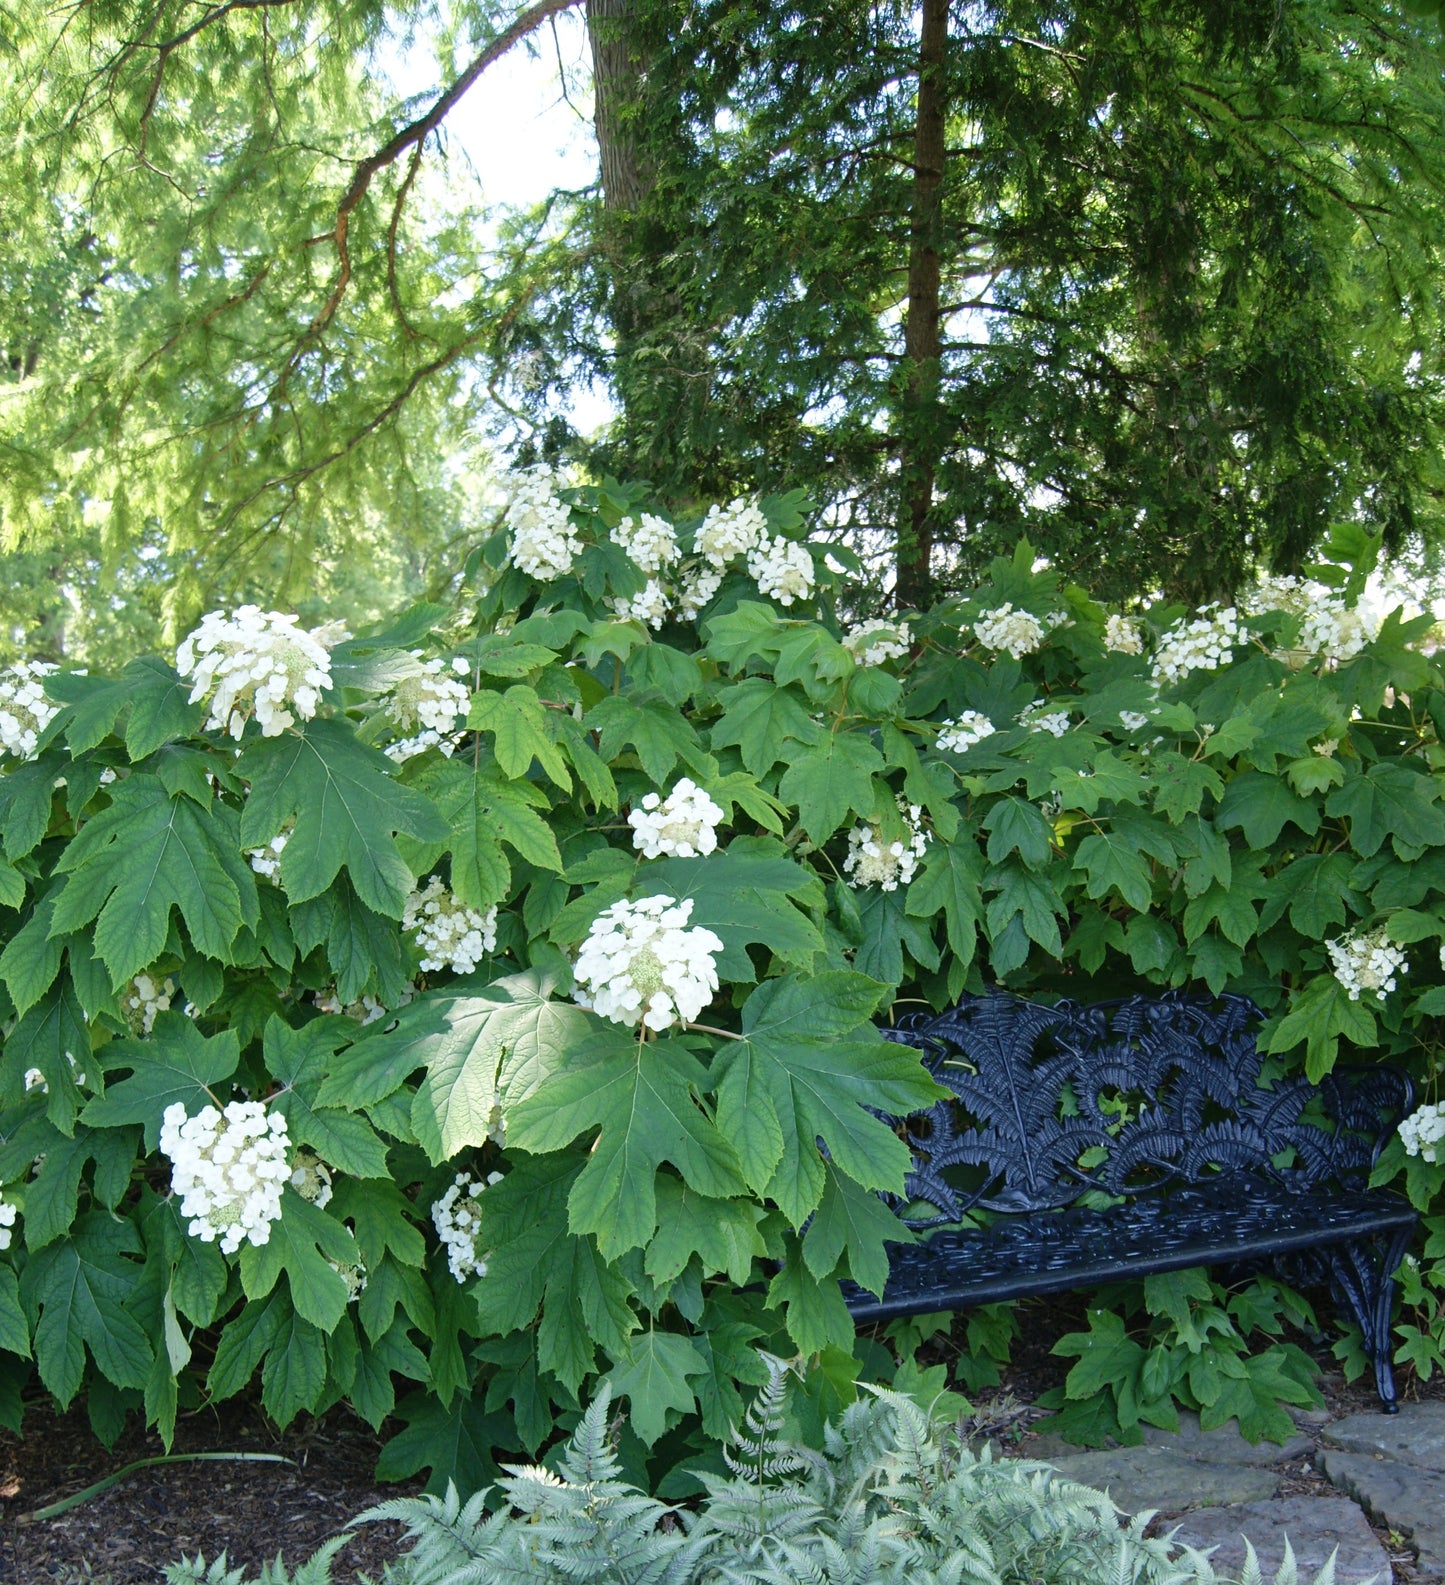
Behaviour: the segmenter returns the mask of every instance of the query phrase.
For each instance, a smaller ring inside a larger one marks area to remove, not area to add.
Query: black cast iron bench
[[[969,999],[941,1015],[910,1015],[883,1035],[918,1048],[935,1079],[954,1093],[929,1110],[894,1122],[913,1153],[914,1167],[895,1209],[923,1240],[894,1248],[883,1299],[845,1283],[847,1308],[860,1323],[1057,1292],[1194,1266],[1274,1266],[1295,1283],[1328,1280],[1340,1312],[1359,1323],[1385,1411],[1398,1409],[1389,1352],[1394,1275],[1416,1229],[1418,1215],[1402,1196],[1366,1185],[1377,1154],[1414,1101],[1409,1077],[1386,1065],[1338,1069],[1315,1085],[1296,1075],[1263,1087],[1256,1033],[1261,1014],[1245,997],[1170,993],[1088,1006],[1066,1001],[1052,1007],[997,992]],[[987,1226],[962,1225],[977,1211]]]

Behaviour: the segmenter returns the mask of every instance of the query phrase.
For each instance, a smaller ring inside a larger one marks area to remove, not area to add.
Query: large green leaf
[[[1335,1064],[1341,1036],[1360,1047],[1369,1048],[1379,1043],[1375,1018],[1363,998],[1351,1001],[1345,987],[1331,974],[1319,974],[1299,990],[1291,992],[1288,1011],[1273,1030],[1266,1048],[1271,1052],[1289,1052],[1303,1043],[1306,1048],[1305,1072],[1311,1082],[1318,1082]]]
[[[324,943],[327,963],[335,977],[337,994],[343,1004],[357,1000],[371,988],[384,1006],[401,1000],[408,989],[407,965],[396,923],[364,905],[345,873],[341,873],[327,891],[295,905],[288,915],[295,947],[303,956]]]
[[[747,984],[757,976],[747,947],[763,946],[785,966],[809,968],[824,942],[810,911],[821,909],[825,900],[817,876],[789,855],[780,843],[766,839],[738,838],[725,849],[704,859],[665,858],[640,865],[631,889],[634,896],[662,894],[694,901],[690,924],[711,929],[725,944],[716,964],[722,978]]]
[[[550,779],[565,791],[572,789],[570,774],[548,728],[542,703],[534,688],[518,684],[501,693],[484,689],[474,693],[467,724],[473,729],[492,734],[494,756],[504,775],[514,780],[525,779],[535,759]]]
[[[631,1335],[613,1369],[602,1380],[610,1385],[615,1395],[629,1398],[629,1423],[648,1447],[652,1447],[670,1426],[696,1406],[697,1398],[688,1378],[704,1375],[707,1363],[693,1342],[679,1334],[650,1329]]]
[[[811,717],[804,699],[793,688],[781,687],[766,678],[745,678],[721,694],[724,704],[722,718],[712,726],[711,742],[714,749],[735,744],[739,748],[744,766],[755,776],[765,776],[776,763],[789,761],[800,746],[812,746],[820,741],[825,729]]]
[[[283,1189],[281,1216],[270,1224],[268,1241],[260,1246],[247,1242],[240,1247],[240,1267],[243,1289],[252,1300],[269,1295],[283,1272],[287,1275],[292,1303],[297,1314],[325,1333],[336,1326],[345,1312],[349,1297],[347,1287],[335,1266],[356,1266],[359,1252],[351,1232],[324,1211],[287,1187]]]
[[[552,999],[556,980],[549,974],[530,969],[481,987],[463,980],[426,993],[399,1011],[392,1027],[367,1032],[333,1062],[317,1096],[317,1105],[361,1107],[386,1099],[419,1067],[427,1071],[412,1108],[412,1126],[434,1162],[448,1159],[463,1148],[483,1143],[494,1125],[497,1106],[507,1111],[532,1093],[595,1028],[593,1020],[573,1003]]]
[[[978,929],[984,917],[981,893],[984,865],[976,845],[966,830],[954,842],[935,841],[928,846],[920,874],[908,885],[904,908],[909,916],[927,919],[941,913],[945,920],[948,943],[953,959],[967,967],[975,955]]]
[[[264,846],[292,818],[296,823],[281,858],[280,878],[291,901],[300,902],[324,892],[344,865],[360,898],[370,909],[398,920],[414,879],[397,850],[394,834],[402,832],[422,840],[444,841],[448,827],[433,805],[422,795],[395,782],[392,762],[383,754],[360,743],[346,724],[327,720],[306,722],[304,730],[251,741],[244,749],[238,768],[252,783],[242,817],[240,839],[245,848]]]
[[[873,779],[885,769],[882,756],[872,743],[859,734],[839,731],[796,753],[779,783],[779,796],[798,809],[799,820],[812,843],[823,844],[844,822],[851,812],[865,821],[871,819],[879,805],[879,794]]]
[[[112,1041],[95,1057],[102,1058],[107,1080],[106,1092],[87,1101],[81,1120],[96,1129],[135,1123],[144,1125],[147,1150],[157,1150],[162,1116],[169,1104],[180,1103],[193,1116],[205,1105],[224,1105],[230,1098],[230,1081],[239,1063],[240,1044],[233,1029],[209,1037],[202,1035],[190,1018],[171,1010],[158,1015],[150,1038]],[[129,1069],[129,1077],[117,1080],[111,1076]]]
[[[344,1017],[322,1017],[294,1030],[274,1014],[266,1025],[263,1037],[263,1057],[267,1069],[283,1088],[269,1099],[267,1107],[286,1117],[291,1143],[310,1147],[326,1163],[355,1178],[388,1178],[387,1147],[365,1119],[352,1110],[317,1105],[317,1096],[338,1048],[355,1037],[355,1025]]]
[[[727,1043],[716,1062],[719,1128],[736,1150],[751,1188],[774,1199],[795,1226],[800,1226],[822,1199],[825,1178],[819,1138],[836,1166],[864,1188],[901,1191],[910,1160],[908,1149],[873,1109],[904,1115],[926,1106],[942,1094],[910,1048],[884,1041],[868,1020],[885,988],[864,976],[832,970],[810,979],[788,976],[767,982],[752,993],[743,1009],[743,1040]]]
[[[45,835],[51,817],[55,780],[61,762],[53,755],[48,755],[37,761],[21,764],[0,777],[0,839],[7,857],[13,862],[32,852]]]
[[[1247,842],[1258,852],[1272,848],[1285,826],[1292,823],[1309,836],[1318,830],[1321,820],[1320,807],[1313,801],[1296,795],[1281,778],[1255,770],[1239,772],[1229,783],[1221,800],[1215,823],[1220,830],[1242,828]]]
[[[518,1158],[504,1179],[481,1196],[482,1236],[489,1250],[487,1276],[474,1287],[477,1317],[485,1335],[536,1328],[539,1367],[553,1374],[573,1393],[594,1366],[598,1344],[617,1358],[638,1322],[628,1302],[632,1289],[617,1267],[603,1260],[593,1240],[569,1232],[567,1201],[582,1164],[569,1154]]]
[[[66,936],[95,920],[94,943],[117,987],[156,961],[166,944],[172,910],[178,907],[194,945],[205,955],[228,962],[232,944],[243,925],[254,928],[260,918],[254,876],[238,851],[239,839],[234,813],[219,803],[204,809],[186,796],[170,797],[156,777],[137,774],[112,787],[112,804],[84,824],[56,864],[69,877],[56,902],[51,934]]]
[[[700,1195],[683,1183],[666,1175],[656,1178],[658,1226],[646,1250],[645,1271],[659,1285],[674,1281],[696,1255],[706,1273],[726,1272],[733,1284],[741,1289],[749,1280],[753,1258],[762,1258],[767,1251],[760,1225],[765,1214],[763,1208],[746,1200],[723,1200]]]
[[[71,1237],[34,1252],[21,1275],[20,1294],[34,1329],[34,1353],[41,1380],[65,1408],[81,1386],[87,1347],[99,1370],[118,1387],[144,1388],[151,1370],[153,1351],[142,1325],[124,1306],[135,1294],[141,1267],[128,1257],[139,1252],[140,1238],[130,1221],[97,1210],[80,1218]]]
[[[63,940],[51,937],[50,931],[56,895],[53,891],[38,900],[25,924],[11,936],[0,956],[0,977],[9,992],[16,1016],[22,1016],[53,984],[59,972],[66,944]]]
[[[1445,813],[1435,804],[1441,790],[1436,777],[1385,760],[1346,781],[1326,798],[1327,812],[1349,819],[1351,847],[1362,856],[1374,855],[1388,836],[1398,855],[1405,860],[1416,856],[1412,850],[1445,844]]]
[[[912,1243],[915,1237],[878,1197],[837,1172],[831,1163],[825,1163],[826,1181],[822,1199],[802,1239],[802,1252],[806,1265],[821,1282],[831,1278],[846,1251],[848,1272],[859,1284],[882,1297],[888,1273],[887,1242]]]
[[[666,784],[679,761],[705,782],[716,774],[716,764],[703,748],[691,723],[677,710],[659,699],[639,703],[624,695],[608,695],[584,716],[583,727],[600,734],[600,752],[605,760],[614,761],[624,748],[632,747],[649,779],[659,788]]]
[[[642,1041],[617,1028],[601,1027],[566,1058],[527,1099],[508,1111],[508,1145],[538,1153],[559,1150],[593,1127],[600,1130],[568,1199],[571,1230],[595,1235],[604,1258],[611,1260],[649,1241],[657,1225],[655,1177],[664,1162],[674,1165],[689,1185],[701,1194],[726,1198],[745,1189],[734,1149],[700,1109],[696,1096],[706,1087],[707,1073],[681,1042],[673,1040]]]
[[[131,762],[139,761],[166,742],[191,736],[200,726],[206,712],[203,704],[189,704],[187,686],[171,666],[155,655],[133,658],[115,678],[61,672],[46,680],[46,693],[71,707],[64,737],[73,755],[78,755],[97,745],[116,728],[117,721],[126,716],[124,737]]]
[[[57,980],[16,1024],[0,1046],[0,1096],[17,1097],[22,1091],[25,1072],[38,1068],[47,1085],[47,1117],[63,1134],[70,1134],[81,1098],[75,1079],[75,1066],[86,1072],[92,1060],[89,1026],[67,975]]]
[[[430,1471],[425,1490],[441,1496],[451,1486],[473,1493],[494,1484],[500,1473],[494,1456],[497,1450],[511,1448],[515,1436],[507,1414],[485,1411],[480,1397],[461,1392],[444,1407],[434,1394],[417,1392],[402,1400],[395,1412],[405,1427],[383,1447],[376,1465],[377,1477],[386,1480],[405,1480],[424,1470]]]

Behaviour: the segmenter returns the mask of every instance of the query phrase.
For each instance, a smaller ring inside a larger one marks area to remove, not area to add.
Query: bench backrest
[[[910,1015],[884,1036],[918,1048],[934,1077],[954,1094],[927,1111],[896,1122],[915,1156],[903,1203],[915,1228],[956,1221],[969,1209],[1022,1212],[1063,1207],[1094,1191],[1116,1196],[1208,1183],[1228,1172],[1251,1171],[1304,1188],[1332,1183],[1361,1187],[1379,1150],[1413,1101],[1407,1076],[1384,1065],[1337,1070],[1315,1085],[1296,1075],[1263,1087],[1256,1035],[1262,1014],[1246,997],[1175,992],[1090,1005],[1065,1001],[1049,1006],[999,992],[968,999],[941,1015]]]

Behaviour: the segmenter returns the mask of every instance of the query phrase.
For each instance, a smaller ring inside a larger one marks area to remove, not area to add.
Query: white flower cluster
[[[470,973],[486,954],[494,950],[496,945],[497,908],[493,906],[485,915],[459,901],[445,886],[439,877],[433,875],[419,891],[413,891],[405,901],[402,926],[405,931],[412,932],[417,945],[422,949],[421,969],[428,972],[446,968],[460,974]]]
[[[1215,670],[1228,663],[1233,657],[1234,649],[1243,639],[1237,608],[1214,605],[1201,608],[1200,614],[1192,620],[1180,619],[1161,636],[1152,664],[1152,674],[1156,684],[1177,682],[1194,670]]]
[[[646,795],[627,818],[634,832],[633,845],[648,858],[671,856],[688,858],[712,853],[717,847],[716,829],[724,818],[724,811],[688,778],[682,778],[664,801],[655,791]]]
[[[1106,620],[1104,632],[1104,643],[1107,650],[1126,654],[1135,655],[1143,653],[1144,643],[1142,630],[1138,622],[1121,614],[1111,614]]]
[[[752,502],[741,498],[722,506],[711,506],[696,536],[696,550],[712,571],[697,574],[681,590],[679,613],[690,620],[715,593],[723,571],[736,557],[745,557],[749,573],[762,593],[774,597],[785,607],[812,594],[816,575],[811,554],[805,546],[771,534],[761,510]]]
[[[1406,955],[1404,949],[1388,939],[1384,926],[1363,935],[1329,940],[1325,942],[1335,977],[1347,989],[1350,1001],[1358,1001],[1365,990],[1381,996],[1396,989],[1395,974],[1406,969]]]
[[[669,597],[662,583],[657,578],[651,577],[640,592],[630,598],[614,597],[609,602],[619,620],[639,622],[656,630],[661,628],[666,618],[669,605]]]
[[[769,538],[767,521],[756,504],[746,499],[737,499],[724,506],[711,506],[696,536],[696,549],[713,567],[721,571],[736,557],[749,555],[763,546]]]
[[[453,735],[444,735],[433,729],[428,728],[416,736],[397,741],[387,746],[384,751],[395,763],[400,764],[434,747],[438,748],[443,757],[450,758],[456,747],[460,737]]]
[[[254,872],[277,885],[281,856],[290,839],[294,825],[294,819],[288,819],[282,829],[263,846],[244,850]]]
[[[877,666],[891,659],[907,657],[912,644],[912,635],[907,621],[873,619],[854,626],[843,636],[842,643],[860,666]]]
[[[183,1103],[176,1102],[164,1109],[159,1148],[172,1162],[172,1189],[182,1196],[181,1216],[190,1218],[188,1233],[207,1243],[219,1239],[222,1253],[234,1253],[244,1241],[260,1247],[269,1241],[272,1222],[280,1218],[282,1190],[292,1175],[286,1160],[289,1138],[285,1117],[267,1113],[263,1103],[232,1101],[222,1112],[207,1104],[195,1118],[188,1117]]]
[[[397,681],[388,700],[388,713],[402,731],[409,731],[418,726],[439,736],[454,731],[460,718],[465,718],[471,703],[470,689],[458,678],[469,671],[468,662],[458,657],[448,667],[439,657],[422,662],[420,650],[410,653],[417,667]]]
[[[815,571],[812,556],[804,545],[776,537],[748,554],[747,566],[761,593],[777,599],[785,607],[791,606],[795,599],[807,599],[814,587]]]
[[[1056,737],[1063,737],[1069,729],[1069,715],[1067,711],[1047,711],[1045,700],[1035,699],[1017,717],[1018,722],[1032,732],[1046,732]]]
[[[458,1284],[473,1276],[484,1276],[487,1269],[486,1256],[478,1251],[477,1242],[481,1229],[481,1212],[477,1202],[487,1187],[502,1181],[502,1173],[492,1172],[484,1181],[474,1180],[470,1173],[458,1173],[453,1183],[431,1209],[433,1224],[447,1252],[449,1269]]]
[[[1321,584],[1291,576],[1265,577],[1241,599],[1244,609],[1250,614],[1282,612],[1300,619],[1300,632],[1297,647],[1275,651],[1279,659],[1296,668],[1320,657],[1334,664],[1352,658],[1378,634],[1379,620],[1347,605],[1338,594]]]
[[[974,632],[980,643],[994,650],[1005,650],[1016,659],[1040,649],[1046,635],[1045,625],[1029,611],[1015,610],[1010,602],[987,612],[973,624]]]
[[[368,1275],[364,1263],[359,1260],[354,1264],[343,1264],[328,1258],[327,1264],[341,1277],[347,1288],[347,1303],[357,1301],[361,1292],[367,1287]]]
[[[1418,1156],[1428,1163],[1437,1163],[1439,1159],[1439,1144],[1445,1137],[1445,1104],[1432,1103],[1421,1106],[1398,1125],[1398,1133],[1406,1153],[1413,1156]]]
[[[49,1094],[48,1083],[39,1067],[25,1070],[22,1080],[26,1094],[34,1093]],[[78,1086],[85,1086],[86,1076],[73,1053],[67,1050],[65,1054],[69,1064],[73,1081]]]
[[[192,681],[191,703],[210,698],[209,728],[224,730],[239,740],[253,711],[265,737],[278,736],[297,718],[313,718],[321,691],[331,685],[329,650],[316,634],[299,629],[297,616],[263,611],[256,605],[243,605],[230,617],[220,612],[208,613],[177,649],[176,666],[182,676]]]
[[[48,699],[44,691],[44,678],[56,672],[59,668],[51,663],[19,661],[0,673],[0,749],[18,758],[29,759],[35,755],[39,736],[59,712],[60,707]]]
[[[643,513],[638,518],[625,517],[613,532],[613,540],[642,572],[654,577],[677,557],[678,548],[675,530],[669,522],[653,514]]]
[[[677,597],[677,614],[682,621],[694,621],[715,595],[722,582],[722,572],[710,566],[690,569],[685,575]]]
[[[561,472],[545,464],[537,464],[509,474],[504,488],[506,495],[505,522],[510,534],[509,557],[523,572],[544,582],[568,575],[583,545],[570,521],[570,509],[556,493],[568,484]]]
[[[302,1150],[297,1152],[292,1164],[292,1168],[288,1181],[300,1197],[322,1209],[331,1199],[333,1194],[331,1171],[313,1152]]]
[[[17,1215],[17,1206],[4,1198],[3,1193],[0,1193],[0,1252],[10,1248]]]
[[[996,729],[990,719],[980,712],[970,710],[962,712],[959,718],[942,721],[936,741],[937,748],[942,751],[960,753],[964,752],[994,733]]]
[[[574,1000],[614,1022],[662,1031],[679,1022],[693,1022],[719,987],[715,956],[723,950],[723,943],[710,929],[688,926],[694,902],[657,894],[635,902],[621,901],[608,908],[593,923],[576,959]]]
[[[903,795],[898,795],[897,805],[905,826],[905,838],[885,841],[878,821],[856,826],[849,832],[849,849],[844,861],[844,871],[850,878],[849,884],[857,890],[876,885],[888,893],[911,881],[930,840],[921,823],[922,810],[919,805],[909,803]]]
[[[1125,730],[1131,732],[1139,732],[1149,724],[1149,716],[1143,713],[1126,710],[1120,710],[1119,715],[1120,721]]]
[[[158,1013],[169,1009],[177,987],[170,977],[160,979],[147,973],[140,973],[133,978],[124,1000],[124,1012],[132,1032],[140,1036],[150,1036]]]
[[[392,1008],[370,995],[364,995],[355,1002],[344,1004],[334,990],[315,993],[312,998],[314,1006],[322,1013],[348,1017],[364,1027],[387,1018],[396,1010],[406,1005],[415,998],[416,990],[414,983],[408,982]]]

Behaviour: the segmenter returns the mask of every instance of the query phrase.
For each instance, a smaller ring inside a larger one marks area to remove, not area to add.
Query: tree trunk
[[[946,88],[945,60],[948,38],[949,0],[923,0],[913,164],[914,169],[905,332],[907,379],[901,452],[902,493],[896,567],[895,600],[899,608],[925,608],[932,599],[931,557],[934,535],[933,503],[936,467],[941,442],[938,398],[942,352],[940,328],[942,193],[945,159]]]

